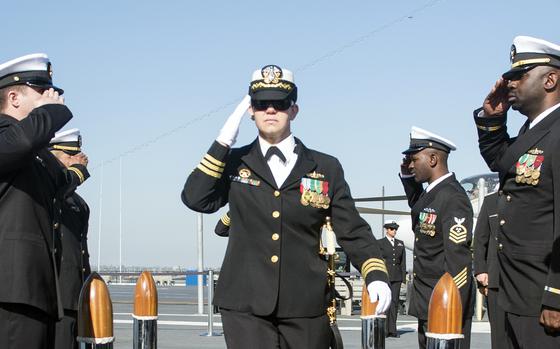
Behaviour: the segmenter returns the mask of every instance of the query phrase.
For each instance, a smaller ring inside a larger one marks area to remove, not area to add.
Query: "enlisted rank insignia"
[[[516,175],[515,179],[516,183],[527,184],[535,186],[539,183],[539,179],[541,174],[541,169],[544,158],[543,151],[537,148],[530,149],[530,150],[519,158],[516,164]]]
[[[467,235],[467,230],[465,226],[463,224],[465,220],[465,218],[460,218],[454,217],[454,220],[456,224],[454,225],[450,228],[449,237],[450,240],[457,244],[461,243],[466,241]]]
[[[313,178],[301,178],[300,189],[301,197],[300,201],[302,205],[307,206],[309,205],[315,208],[320,208],[327,209],[329,206],[331,201],[328,195],[329,185],[327,181],[324,181]]]
[[[419,217],[420,233],[433,237],[436,233],[436,229],[435,224],[437,217],[435,210],[431,208],[424,208],[424,211],[419,213]]]

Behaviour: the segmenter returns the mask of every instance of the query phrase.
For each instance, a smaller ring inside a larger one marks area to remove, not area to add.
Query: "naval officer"
[[[519,36],[514,39],[510,52],[511,68],[502,75],[484,101],[482,108],[476,110],[474,117],[478,132],[480,153],[492,171],[499,172],[500,184],[497,201],[499,232],[498,256],[500,265],[500,278],[499,303],[506,313],[506,332],[511,348],[560,348],[560,241],[560,144],[560,46],[541,39],[525,36]],[[507,113],[510,107],[527,118],[516,137],[510,137],[506,125]]]
[[[253,72],[248,95],[226,121],[217,138],[201,161],[188,178],[181,195],[183,202],[190,208],[199,212],[210,213],[229,203],[231,224],[227,250],[222,266],[214,303],[221,308],[223,327],[228,348],[328,348],[331,337],[326,310],[328,306],[327,264],[320,254],[320,233],[326,217],[331,217],[338,241],[366,282],[371,301],[379,301],[377,312],[384,312],[390,304],[391,295],[387,280],[387,270],[376,241],[369,226],[358,214],[341,166],[336,158],[308,148],[292,134],[291,127],[299,109],[297,103],[297,89],[292,72],[274,65],[269,65]],[[258,137],[249,145],[232,149],[242,117],[248,109],[258,131]]]
[[[460,292],[463,312],[462,332],[464,336],[462,348],[466,349],[470,348],[470,335],[473,311],[472,297],[473,287],[471,266],[472,262],[470,247],[472,236],[473,212],[470,202],[465,191],[456,179],[454,174],[448,170],[448,155],[457,148],[452,142],[440,136],[417,127],[413,127],[410,136],[410,147],[402,153],[406,155],[401,166],[401,178],[411,209],[412,225],[415,236],[415,242],[413,254],[413,285],[409,313],[418,318],[418,339],[420,348],[425,348],[429,301],[433,290],[440,278],[447,272],[451,275]],[[428,184],[424,190],[422,183]]]
[[[62,316],[58,279],[60,258],[59,203],[55,198],[66,178],[55,157],[46,148],[56,132],[73,117],[60,95],[64,92],[53,85],[51,63],[45,54],[31,54],[0,64],[0,281],[0,338],[2,347],[34,349],[54,348],[54,329],[56,320]]]
[[[384,223],[383,227],[385,231],[385,237],[379,240],[382,256],[385,262],[387,268],[392,296],[392,301],[387,316],[386,337],[400,337],[396,325],[399,306],[400,291],[402,282],[406,282],[406,252],[404,244],[402,240],[396,239],[396,236],[399,226],[394,220],[389,220]]]

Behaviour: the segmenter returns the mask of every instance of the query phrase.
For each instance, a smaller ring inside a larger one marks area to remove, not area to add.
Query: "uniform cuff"
[[[370,258],[363,263],[361,267],[361,271],[362,277],[366,280],[366,284],[375,281],[381,281],[388,282],[388,275],[385,263],[382,259],[376,258]]]
[[[507,115],[500,116],[494,117],[486,117],[484,114],[483,108],[477,108],[473,113],[475,123],[478,129],[483,131],[490,132],[496,131],[500,129],[506,125]]]
[[[72,172],[78,177],[79,181],[80,185],[81,184],[90,177],[90,175],[87,169],[84,165],[80,164],[74,164],[70,166],[69,165],[68,170]]]
[[[560,309],[560,288],[556,288],[551,286],[545,286],[544,289],[542,304],[551,308],[558,309]]]
[[[219,179],[221,178],[226,164],[224,160],[227,156],[229,152],[230,148],[222,145],[219,142],[215,141],[210,148],[199,164],[198,163],[197,169],[209,176]]]

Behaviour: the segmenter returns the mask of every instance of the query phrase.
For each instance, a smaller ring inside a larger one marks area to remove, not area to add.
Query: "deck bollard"
[[[151,273],[147,271],[143,271],[136,283],[134,298],[133,323],[133,349],[157,349],[157,329],[158,307],[158,298],[157,289]]]
[[[453,279],[449,273],[445,273],[440,279],[433,290],[430,300],[428,311],[428,320],[426,338],[427,336],[427,349],[460,349],[463,337],[462,330],[462,307],[460,293]]]
[[[376,308],[378,303],[371,303],[370,300],[366,285],[364,283],[362,290],[362,297],[361,301],[362,305],[361,313],[362,331],[362,349],[385,349],[385,337],[386,315],[375,315]]]
[[[114,340],[113,333],[113,317],[112,304],[107,286],[98,273],[94,272],[87,278],[80,293],[78,305],[78,333],[77,340],[80,344],[80,349],[112,349]]]

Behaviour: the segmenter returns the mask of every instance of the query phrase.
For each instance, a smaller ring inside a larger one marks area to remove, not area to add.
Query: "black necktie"
[[[280,149],[275,146],[271,146],[266,153],[265,158],[266,161],[270,161],[269,160],[272,156],[273,155],[277,155],[282,162],[286,162],[286,158],[282,152],[281,153]]]

